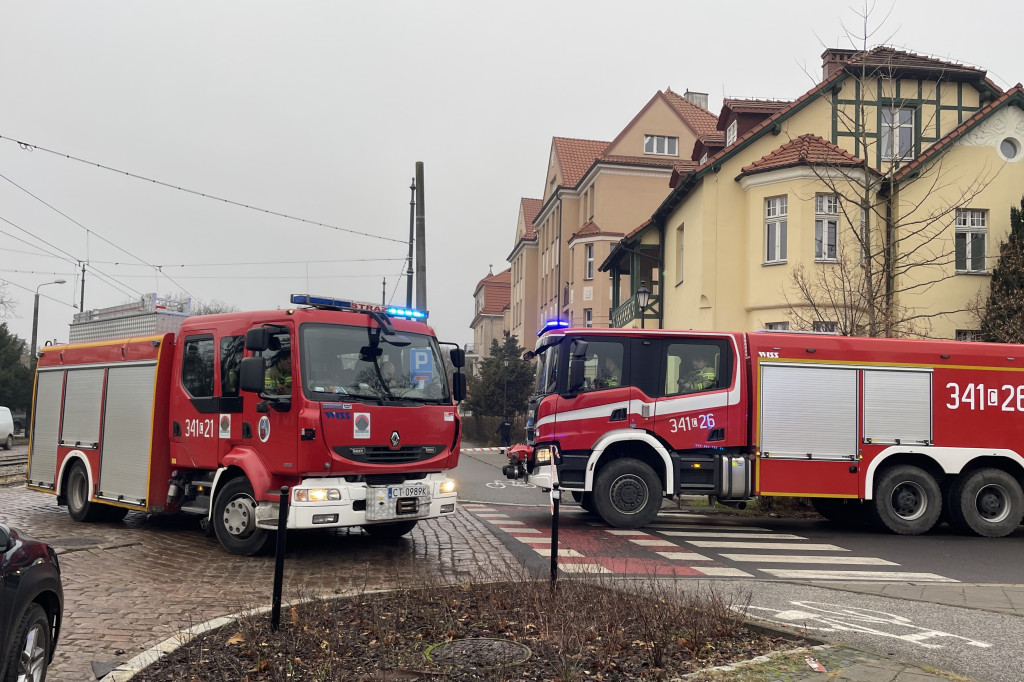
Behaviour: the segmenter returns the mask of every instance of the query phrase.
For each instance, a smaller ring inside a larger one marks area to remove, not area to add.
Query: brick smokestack
[[[823,75],[821,80],[825,80],[837,72],[843,69],[850,60],[861,52],[859,50],[835,48],[828,48],[821,54]]]

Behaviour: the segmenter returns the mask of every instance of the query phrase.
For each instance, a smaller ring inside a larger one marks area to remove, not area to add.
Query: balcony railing
[[[640,320],[640,315],[639,306],[635,294],[619,306],[611,311],[611,323],[613,327],[620,328],[630,326],[632,322]],[[651,294],[644,317],[645,322],[652,320],[657,320],[658,316],[657,312],[660,301],[659,297]]]

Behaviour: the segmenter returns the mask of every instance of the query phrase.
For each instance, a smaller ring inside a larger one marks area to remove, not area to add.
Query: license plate
[[[406,484],[383,487],[371,487],[367,489],[366,510],[366,520],[384,520],[402,517],[414,517],[422,515],[428,512],[430,507],[429,502],[415,505],[416,512],[410,513],[403,509],[400,515],[398,508],[398,500],[413,498],[430,498],[430,487],[425,484]]]

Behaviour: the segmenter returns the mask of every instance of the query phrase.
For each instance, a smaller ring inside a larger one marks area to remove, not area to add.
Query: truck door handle
[[[711,430],[708,437],[708,441],[719,441],[724,440],[724,428],[718,428]]]
[[[181,437],[181,424],[177,421],[172,421],[172,436],[177,437]]]
[[[626,408],[619,408],[614,410],[611,414],[609,421],[626,421],[627,417],[627,412]]]

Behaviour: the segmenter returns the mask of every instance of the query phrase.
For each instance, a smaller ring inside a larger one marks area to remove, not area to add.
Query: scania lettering
[[[167,330],[168,312],[150,302],[85,313],[70,337],[87,341],[42,349],[36,373],[27,487],[54,495],[77,521],[118,520],[130,512],[195,514],[230,552],[249,556],[267,550],[277,527],[282,486],[290,488],[288,529],[359,526],[372,535],[395,537],[409,533],[419,520],[454,514],[457,496],[448,473],[458,462],[461,433],[457,402],[465,397],[464,350],[449,351],[455,371],[450,381],[439,344],[422,311],[296,294],[289,310],[171,317],[176,330]],[[141,328],[161,333],[118,337]]]
[[[551,328],[543,331],[536,346],[537,380],[527,419],[527,448],[517,448],[504,470],[509,478],[524,478],[543,489],[552,487],[552,466],[557,468],[557,481],[584,507],[618,528],[637,528],[654,520],[665,498],[699,494],[736,507],[757,496],[810,497],[819,513],[836,522],[868,521],[899,534],[924,534],[944,518],[961,531],[993,538],[1015,532],[1024,516],[1024,346],[967,342],[863,338],[807,333],[732,333],[688,331]]]

